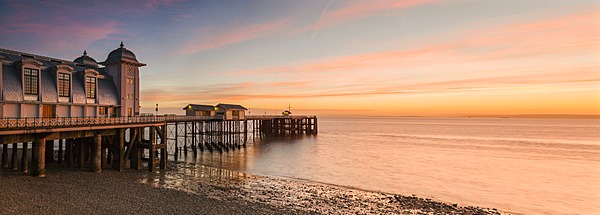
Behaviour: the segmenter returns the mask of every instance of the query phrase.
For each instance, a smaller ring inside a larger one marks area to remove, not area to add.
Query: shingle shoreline
[[[216,168],[179,163],[172,166],[170,170],[163,173],[148,173],[141,171],[129,170],[122,172],[107,170],[100,174],[64,167],[51,165],[47,178],[36,178],[5,170],[0,177],[0,214],[139,214],[143,213],[158,214],[501,214],[494,209],[483,208],[444,203],[418,197],[387,194],[303,181],[252,175]]]

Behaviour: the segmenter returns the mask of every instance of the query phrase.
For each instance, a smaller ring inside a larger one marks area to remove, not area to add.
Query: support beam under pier
[[[34,143],[33,141],[32,154],[32,164],[31,175],[33,176],[40,177],[44,177],[46,176],[45,161],[45,152],[44,152],[46,143],[46,139],[47,138],[38,136],[35,139]]]

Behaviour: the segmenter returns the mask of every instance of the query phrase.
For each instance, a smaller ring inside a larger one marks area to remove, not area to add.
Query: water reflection
[[[600,210],[600,198],[597,194],[600,189],[600,141],[600,120],[502,119],[386,118],[325,118],[319,122],[321,130],[318,137],[307,136],[301,139],[289,140],[271,140],[251,142],[244,148],[227,152],[198,152],[179,159],[189,165],[195,164],[201,178],[204,166],[260,175],[295,178],[394,193],[431,197],[444,201],[498,208],[520,213],[580,213],[597,214]],[[218,178],[214,181],[232,181]]]

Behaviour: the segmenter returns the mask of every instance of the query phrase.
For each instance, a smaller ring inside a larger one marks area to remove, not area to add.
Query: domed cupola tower
[[[75,59],[73,62],[77,63],[83,66],[94,68],[98,68],[98,64],[97,61],[87,55],[87,51],[85,50],[84,49],[83,55]]]
[[[139,67],[146,66],[146,64],[139,62],[136,58],[135,54],[125,48],[123,42],[121,42],[120,47],[114,50],[110,53],[105,61],[100,63],[105,66],[105,71],[112,76],[119,95],[121,108],[116,111],[119,116],[134,116],[139,115]]]

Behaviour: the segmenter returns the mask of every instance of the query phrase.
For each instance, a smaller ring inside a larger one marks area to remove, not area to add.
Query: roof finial
[[[87,56],[87,52],[88,51],[84,50],[83,55],[86,56]]]
[[[120,46],[122,49],[124,46],[123,41],[121,41]]]

